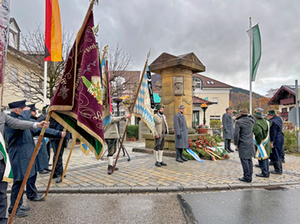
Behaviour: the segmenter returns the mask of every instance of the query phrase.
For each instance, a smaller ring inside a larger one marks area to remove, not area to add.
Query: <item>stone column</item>
[[[183,104],[185,108],[184,113],[186,118],[188,130],[189,134],[193,134],[196,132],[192,127],[193,103],[192,97],[193,93],[193,86],[195,89],[195,83],[193,84],[192,77],[193,73],[198,72],[205,72],[205,67],[197,57],[194,53],[190,53],[178,56],[176,56],[166,53],[162,53],[149,67],[151,72],[161,74],[162,83],[158,85],[160,91],[160,85],[161,87],[161,103],[164,107],[164,113],[166,116],[169,127],[169,132],[173,134],[173,120],[174,116],[178,111],[178,107]]]
[[[195,133],[192,127],[192,116],[193,112],[192,93],[192,72],[190,69],[180,68],[169,68],[162,71],[161,75],[162,81],[162,94],[161,103],[164,107],[164,113],[167,119],[168,125],[172,133],[173,127],[173,119],[174,115],[178,112],[178,108],[181,104],[185,106],[184,114],[187,122],[187,126],[190,133]],[[180,91],[176,93],[176,88],[175,84],[176,80],[182,80],[182,94]]]

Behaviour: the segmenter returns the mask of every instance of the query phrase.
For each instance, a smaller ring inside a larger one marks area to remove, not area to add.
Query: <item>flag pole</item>
[[[24,177],[22,181],[22,185],[21,186],[16,200],[13,208],[12,212],[8,221],[8,224],[12,224],[13,220],[19,204],[20,200],[23,195],[23,192],[29,176],[33,165],[34,163],[39,149],[45,132],[46,127],[43,127],[41,132],[34,150],[30,161]],[[51,116],[51,113],[53,112],[49,112],[47,116],[45,121],[48,122]]]
[[[63,181],[66,171],[68,164],[70,160],[71,155],[74,147],[76,143],[77,137],[79,136],[75,135],[71,148],[69,154],[65,167],[63,173],[62,177],[62,181]]]
[[[250,92],[249,96],[250,100],[249,104],[250,108],[249,109],[249,113],[252,114],[252,37],[253,39],[252,34],[252,30],[251,17],[249,17],[250,27],[250,58],[249,56],[250,60],[250,65],[249,74]]]
[[[58,159],[61,149],[64,138],[65,137],[61,137],[57,150],[55,159],[52,169],[48,183],[48,185],[45,193],[44,200],[44,202],[47,198],[48,193],[51,183],[53,176],[56,166]],[[64,129],[63,132],[66,132],[66,129]]]
[[[47,61],[44,61],[44,106],[45,106],[47,105],[47,101],[46,103],[47,99]]]
[[[138,95],[143,79],[143,77],[147,67],[148,61],[150,54],[150,50],[147,55],[147,57],[142,74],[141,75],[141,76],[138,88],[136,93],[135,98],[132,105],[131,109],[130,114],[132,114],[134,109],[135,105]],[[117,155],[114,166],[113,167],[113,172],[114,172],[119,156],[121,150],[125,137],[129,123],[130,119],[128,119],[126,125],[122,138],[122,141],[121,141]]]

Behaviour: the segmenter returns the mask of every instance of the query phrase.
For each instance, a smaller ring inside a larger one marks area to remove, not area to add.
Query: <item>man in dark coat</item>
[[[4,172],[5,172],[6,164],[4,158],[4,156],[0,150],[0,223],[7,223],[6,213],[7,209],[7,197],[6,193],[7,189],[7,182],[3,180]],[[4,113],[1,113],[0,118],[0,135],[2,135],[3,137],[4,131],[4,127],[7,126],[14,129],[22,129],[20,130],[32,129],[43,126],[45,122],[43,124],[41,123],[35,123],[26,121],[22,121],[18,119],[15,119],[9,116]],[[27,210],[31,207],[28,206],[23,206],[23,205],[19,208]],[[21,213],[16,213],[17,217]],[[26,214],[26,210],[24,214],[24,211],[22,215]]]
[[[186,162],[187,160],[183,155],[183,150],[184,148],[188,148],[188,131],[185,116],[183,115],[184,111],[184,106],[182,105],[178,107],[178,113],[174,115],[173,124],[174,124],[175,134],[175,139],[176,157],[176,161],[181,162]]]
[[[67,146],[69,140],[71,136],[70,137],[70,132],[67,131],[62,144],[60,152],[58,156],[58,158],[57,162],[53,176],[53,178],[57,178],[56,183],[60,183],[62,181],[63,167],[63,162],[62,158],[63,156],[64,150]],[[51,138],[50,141],[52,145],[54,154],[53,157],[53,165],[57,154],[60,138]],[[55,119],[51,118],[50,121],[50,126],[48,126],[52,129],[54,129],[62,132],[64,128],[63,127],[63,126],[58,123]]]
[[[283,171],[282,168],[282,163],[281,159],[282,157],[284,140],[284,136],[282,132],[283,126],[283,122],[281,118],[277,116],[274,110],[270,110],[269,112],[268,110],[268,118],[272,123],[270,130],[270,136],[272,152],[270,158],[274,165],[274,171],[270,171],[270,173],[277,174],[281,175]]]
[[[234,143],[239,153],[239,157],[241,161],[242,166],[244,175],[243,178],[239,178],[240,181],[243,181],[249,183],[252,181],[253,167],[252,158],[254,155],[253,146],[254,148],[253,141],[253,132],[252,132],[255,121],[254,117],[250,115],[248,115],[248,111],[245,107],[240,110],[240,115],[236,120],[234,136]]]
[[[14,180],[11,192],[11,204],[8,210],[9,213],[11,213],[22,183],[24,177],[32,155],[34,150],[35,146],[32,135],[30,130],[24,130],[16,129],[12,126],[7,125],[5,128],[5,138],[7,142],[8,146],[9,156],[12,168],[13,174],[13,180]],[[26,185],[26,193],[30,200],[35,201],[42,201],[43,197],[38,195],[36,189],[35,185],[36,175],[36,166],[35,162],[32,168],[28,179]],[[23,118],[31,114],[28,107],[26,109],[25,100],[11,103],[10,102],[9,106],[12,111],[10,116],[21,121],[20,123],[26,119]],[[22,198],[21,198],[16,214],[16,216],[22,217],[27,215],[27,211],[31,208],[28,206],[22,206],[23,202]],[[35,123],[35,128],[42,127],[44,123],[46,128],[50,124],[47,122],[42,122],[40,123]]]
[[[40,148],[36,158],[37,168],[40,174],[46,174],[50,172],[51,171],[48,167],[48,156],[46,142],[44,138],[43,137]],[[47,128],[44,133],[44,137],[56,138],[60,138],[65,136],[67,132],[61,132],[57,130],[49,128]],[[39,119],[36,117],[37,112],[36,114],[37,109],[34,104],[31,104],[27,106],[30,108],[31,114],[30,118],[27,119],[35,122]],[[31,130],[34,140],[35,144],[36,144],[41,130],[37,129],[38,130]]]
[[[231,148],[231,141],[233,138],[233,120],[231,115],[232,111],[232,109],[233,108],[230,107],[226,108],[226,113],[223,114],[222,118],[223,132],[223,136],[225,140],[225,145],[224,147],[225,149],[228,153],[233,152],[234,152]]]
[[[257,177],[263,177],[268,178],[269,176],[269,159],[271,151],[270,141],[270,137],[269,134],[270,130],[271,122],[263,118],[261,113],[257,111],[254,115],[255,119],[256,117],[256,122],[253,127],[254,141],[256,152],[255,158],[258,159],[261,172],[260,174],[256,174]]]

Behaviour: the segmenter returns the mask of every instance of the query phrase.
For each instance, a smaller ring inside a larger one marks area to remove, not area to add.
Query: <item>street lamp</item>
[[[117,117],[120,116],[119,111],[120,103],[124,100],[120,98],[113,98],[113,100],[117,105],[117,111],[116,115]],[[119,130],[119,122],[117,122],[118,132]]]
[[[206,103],[202,103],[201,105],[201,109],[202,107],[204,117],[203,118],[203,123],[205,126],[206,123],[205,112],[207,108],[208,107]]]

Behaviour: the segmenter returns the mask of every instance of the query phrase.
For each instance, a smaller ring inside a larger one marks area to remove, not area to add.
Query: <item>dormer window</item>
[[[193,77],[193,81],[197,82],[196,83],[196,88],[197,88],[201,89],[202,87],[202,83],[201,79],[197,77]]]
[[[20,30],[17,23],[16,22],[14,18],[12,18],[10,19],[9,36],[9,46],[10,46],[18,50],[19,50],[19,44]]]

